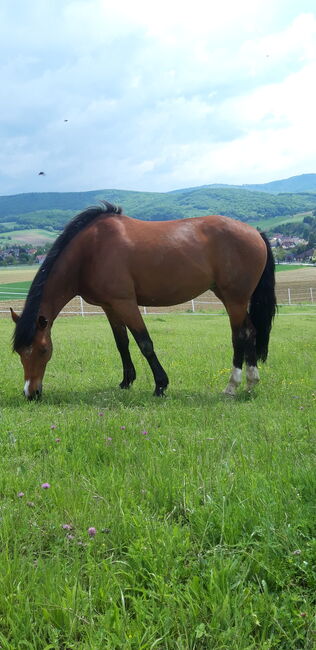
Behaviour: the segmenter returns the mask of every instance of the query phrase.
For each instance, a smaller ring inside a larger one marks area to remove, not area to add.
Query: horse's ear
[[[10,310],[12,319],[16,324],[19,321],[20,317],[10,306]]]
[[[48,321],[44,316],[40,315],[38,318],[37,325],[38,329],[43,330],[47,327]]]

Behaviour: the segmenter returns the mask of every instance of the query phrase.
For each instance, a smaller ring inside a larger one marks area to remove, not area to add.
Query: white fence
[[[212,313],[224,310],[224,306],[216,297],[213,292],[209,291],[195,299],[182,304],[171,307],[140,307],[141,311],[145,314],[156,314],[170,312],[207,312]],[[281,285],[276,287],[277,301],[279,305],[303,305],[316,306],[316,289],[312,287],[297,286],[287,287]],[[10,306],[18,312],[22,311],[27,292],[20,290],[9,291],[11,292],[0,291],[0,316],[4,317],[10,313]],[[86,303],[79,295],[66,305],[60,313],[60,315],[65,316],[80,315],[81,317],[103,313],[101,308]]]

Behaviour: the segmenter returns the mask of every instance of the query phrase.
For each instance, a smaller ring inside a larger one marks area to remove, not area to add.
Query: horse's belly
[[[185,287],[180,284],[173,283],[171,279],[169,284],[152,287],[148,290],[140,288],[136,291],[138,305],[147,306],[166,307],[187,302],[200,295],[212,287],[209,279],[202,281],[202,279],[198,282],[193,282],[187,283]]]

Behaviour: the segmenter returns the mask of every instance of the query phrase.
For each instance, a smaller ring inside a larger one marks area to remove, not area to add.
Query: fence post
[[[195,310],[194,299],[191,300],[192,307],[192,311],[194,314]]]
[[[143,308],[144,312],[144,316],[145,315],[147,314],[147,310],[145,305]]]
[[[83,300],[81,296],[79,296],[80,302],[80,306],[81,316],[84,317],[84,309]]]
[[[313,300],[313,290],[314,289],[310,288],[310,291],[311,303],[315,302]]]
[[[291,305],[291,291],[289,287],[288,290],[288,304]]]

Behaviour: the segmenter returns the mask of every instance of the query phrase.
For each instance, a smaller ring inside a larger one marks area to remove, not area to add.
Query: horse
[[[232,335],[233,355],[232,371],[224,393],[233,397],[241,381],[243,361],[246,365],[247,390],[251,390],[259,380],[257,360],[265,361],[267,357],[270,332],[276,308],[274,259],[269,242],[265,234],[242,222],[220,215],[151,222],[125,216],[119,207],[104,201],[98,206],[88,208],[72,219],[55,241],[33,280],[21,316],[10,310],[15,326],[13,336],[13,350],[19,354],[24,370],[24,395],[30,400],[41,396],[44,373],[52,354],[51,328],[59,312],[74,296],[79,295],[87,302],[101,307],[107,316],[123,366],[123,377],[119,387],[126,390],[135,381],[136,374],[129,350],[128,329],[151,368],[155,383],[154,395],[163,396],[169,382],[167,374],[157,358],[152,341],[138,306],[170,306],[186,302],[211,289],[224,305],[229,317]]]

